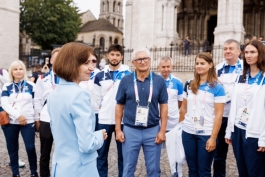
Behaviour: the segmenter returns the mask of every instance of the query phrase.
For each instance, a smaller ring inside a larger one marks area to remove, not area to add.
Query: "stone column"
[[[126,12],[125,19],[126,17],[125,22],[126,22],[125,31],[124,46],[125,44],[126,49],[132,49],[132,32],[133,28],[132,30],[133,16],[133,1],[131,0],[127,0],[126,5],[126,10],[125,14]],[[129,57],[130,59],[130,56]]]
[[[218,0],[218,18],[217,27],[216,27],[214,32],[215,36],[215,45],[223,45],[223,44],[226,40],[231,38],[237,40],[242,43],[244,42],[244,38],[245,30],[243,26],[243,7],[244,1],[242,0]]]

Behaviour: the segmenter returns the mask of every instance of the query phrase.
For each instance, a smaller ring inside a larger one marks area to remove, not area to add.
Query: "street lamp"
[[[172,59],[172,50],[174,45],[173,41],[169,44],[170,46],[170,56]]]

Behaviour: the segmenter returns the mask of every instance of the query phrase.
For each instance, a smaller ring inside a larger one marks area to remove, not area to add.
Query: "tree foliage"
[[[42,49],[50,49],[53,44],[61,45],[75,40],[80,29],[81,21],[78,13],[78,9],[74,5],[73,0],[20,0],[20,12],[21,10],[20,19],[20,31],[25,31],[29,35],[34,42],[42,47]]]

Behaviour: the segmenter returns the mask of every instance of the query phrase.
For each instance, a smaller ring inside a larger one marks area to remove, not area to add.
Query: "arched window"
[[[120,19],[118,19],[118,23],[117,26],[119,29],[120,25]]]
[[[100,45],[102,48],[104,52],[105,46],[105,41],[104,37],[101,37],[100,40]]]
[[[116,38],[115,37],[114,44],[118,44],[118,39]]]
[[[106,9],[105,8],[105,3],[103,1],[103,11],[104,13]]]
[[[115,24],[116,20],[117,19],[113,18],[113,25],[116,26]]]
[[[118,13],[120,13],[120,3],[118,3],[117,10]]]
[[[115,12],[116,1],[114,1],[113,4],[113,12]]]
[[[109,12],[109,2],[107,0],[107,12]]]

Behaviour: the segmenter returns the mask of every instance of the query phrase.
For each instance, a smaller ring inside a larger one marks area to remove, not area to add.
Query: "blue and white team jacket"
[[[178,124],[179,120],[179,114],[178,101],[183,101],[183,95],[182,97],[183,91],[183,84],[181,80],[171,74],[170,74],[169,78],[166,80],[165,81],[167,87],[168,95],[168,114],[167,129],[165,130],[169,131],[175,127]]]
[[[128,66],[126,65],[121,65],[119,69],[115,71],[111,71],[109,68],[109,65],[106,65],[104,69],[95,76],[94,85],[94,91],[96,104],[98,105],[99,109],[99,113],[98,115],[100,124],[115,124],[115,114],[116,96],[119,85],[121,80],[124,76],[129,74],[131,73]]]
[[[218,77],[219,80],[223,85],[225,89],[226,95],[227,95],[231,98],[232,97],[235,84],[239,77],[242,73],[243,69],[243,61],[239,59],[235,65],[229,65],[224,61],[220,63],[216,66],[216,70]],[[231,105],[231,101],[226,100],[226,102],[224,110],[223,117],[228,117],[229,115]]]
[[[97,68],[96,67],[92,73],[91,72],[90,79],[87,81],[81,81],[79,84],[80,87],[84,89],[90,94],[91,102],[92,105],[95,113],[98,114],[99,110],[99,108],[97,104],[96,105],[94,90],[95,92],[94,86],[94,82],[96,74],[100,72],[101,71]]]
[[[234,132],[234,125],[241,129],[246,130],[246,138],[258,138],[258,147],[265,147],[265,117],[264,119],[265,111],[265,74],[260,73],[253,77],[250,77],[246,85],[246,80],[243,80],[241,75],[238,81],[235,85],[234,92],[231,102],[231,108],[230,113],[228,119],[228,123],[225,138],[231,139],[231,133]],[[249,117],[246,126],[243,126],[239,123],[243,110],[247,107],[249,113]]]
[[[34,123],[34,122],[39,120],[39,118],[34,109],[34,98],[35,84],[32,82],[23,80],[18,83],[10,82],[4,84],[1,97],[1,101],[2,107],[9,115],[10,120],[10,124],[19,124],[19,121],[17,120],[20,115],[22,115],[27,119],[27,123]],[[15,103],[13,107],[12,106],[15,101]]]
[[[36,83],[35,95],[34,102],[34,106],[36,110],[36,111],[40,116],[40,120],[46,122],[50,122],[50,117],[48,113],[46,101],[48,97],[48,96],[55,88],[58,85],[60,78],[55,75],[52,70],[51,71],[45,74],[40,76]]]

